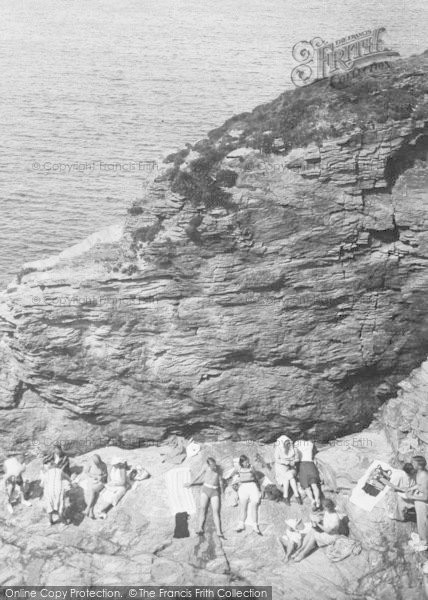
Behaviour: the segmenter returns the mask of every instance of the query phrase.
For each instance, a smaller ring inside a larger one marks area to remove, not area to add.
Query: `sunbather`
[[[107,481],[107,467],[98,454],[94,454],[91,458],[89,463],[85,469],[86,479],[84,483],[84,488],[85,500],[87,507],[85,512],[86,516],[95,519],[94,510],[94,506],[101,491],[104,487]]]
[[[241,455],[239,459],[239,467],[233,472],[237,472],[239,476],[239,487],[238,491],[240,516],[236,531],[240,532],[244,530],[247,517],[247,509],[249,514],[249,523],[252,528],[258,535],[262,535],[258,523],[258,508],[261,498],[261,494],[256,472],[246,455]]]
[[[220,497],[223,490],[222,481],[219,467],[213,457],[207,458],[207,464],[195,479],[191,483],[185,484],[185,487],[189,487],[203,480],[203,484],[200,497],[200,513],[197,534],[202,535],[204,532],[204,528],[208,506],[210,503],[213,511],[213,518],[216,531],[219,538],[224,538],[221,528],[220,511]]]
[[[339,535],[341,520],[336,510],[334,502],[330,499],[326,499],[323,504],[324,506],[324,514],[321,520],[314,522],[311,530],[303,537],[303,542],[294,557],[294,562],[299,562],[310,554],[315,548],[327,546],[335,542]]]
[[[105,519],[107,515],[107,511],[112,507],[116,506],[125,494],[127,490],[128,484],[127,471],[128,467],[126,461],[118,457],[114,457],[111,462],[111,467],[107,483],[101,493],[96,507],[100,518]]]
[[[291,487],[297,502],[302,505],[302,501],[297,487],[296,476],[296,470],[295,466],[298,458],[294,448],[292,440],[283,434],[277,441],[275,447],[275,472],[277,484],[283,488],[283,496],[286,503],[290,505],[289,494],[289,488]]]
[[[25,461],[23,455],[17,455],[19,456],[9,458],[4,461],[4,476],[3,480],[7,498],[7,509],[12,515],[13,511],[13,503],[17,494],[19,498],[24,506],[31,506],[31,503],[25,500],[23,475],[26,469]]]

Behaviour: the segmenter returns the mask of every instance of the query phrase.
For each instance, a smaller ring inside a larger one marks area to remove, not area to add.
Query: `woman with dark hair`
[[[41,484],[43,488],[43,498],[46,512],[48,513],[50,525],[53,525],[61,521],[66,521],[65,514],[66,509],[65,502],[65,495],[70,489],[70,479],[58,465],[53,462],[51,462],[44,465],[41,475]],[[57,519],[55,522],[53,516],[57,514]]]
[[[43,463],[49,465],[54,465],[58,468],[62,470],[67,477],[70,477],[71,475],[70,461],[68,456],[63,450],[59,442],[53,445],[53,451],[44,458]]]
[[[294,558],[295,562],[299,562],[310,554],[316,547],[324,547],[334,543],[339,535],[341,520],[336,510],[334,502],[330,499],[326,499],[323,503],[324,513],[322,519],[318,519],[314,522],[311,530],[304,537],[302,545],[298,550]]]
[[[199,483],[202,477],[203,483],[201,490],[199,525],[196,533],[201,536],[204,532],[204,527],[209,503],[211,504],[213,515],[214,524],[218,537],[224,539],[221,527],[220,512],[220,498],[222,490],[222,480],[219,467],[214,458],[210,457],[206,460],[206,465],[193,482],[184,485],[186,488]]]
[[[261,498],[261,494],[256,472],[246,455],[241,455],[239,459],[239,466],[235,471],[239,476],[239,487],[238,491],[240,516],[236,531],[240,532],[245,529],[245,523],[247,519],[247,512],[248,510],[249,524],[255,533],[262,536],[258,523],[258,508]]]
[[[316,453],[316,449],[313,442],[309,440],[299,440],[294,443],[294,447],[298,454],[299,463],[298,464],[298,476],[301,487],[303,488],[310,498],[315,508],[319,509],[321,505],[320,496],[320,485],[321,481],[318,469],[314,462],[314,458]]]

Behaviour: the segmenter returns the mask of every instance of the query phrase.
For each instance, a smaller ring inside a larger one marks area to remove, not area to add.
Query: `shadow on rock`
[[[77,526],[81,524],[84,519],[84,512],[86,508],[86,504],[83,489],[79,486],[73,486],[70,490],[68,494],[68,505],[65,512],[65,519],[71,524]]]

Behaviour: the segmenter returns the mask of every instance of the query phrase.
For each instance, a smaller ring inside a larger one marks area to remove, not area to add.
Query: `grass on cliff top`
[[[225,189],[232,186],[235,180],[233,171],[227,172],[218,169],[218,165],[229,152],[243,146],[258,149],[266,153],[277,152],[286,153],[292,149],[314,143],[319,146],[328,139],[333,139],[356,130],[364,132],[377,124],[409,118],[428,119],[428,51],[421,55],[390,63],[390,69],[385,72],[361,75],[351,80],[344,89],[334,89],[328,80],[318,81],[310,85],[285,92],[272,102],[258,106],[253,111],[234,116],[218,128],[211,131],[206,138],[168,157],[165,162],[172,164],[167,174],[173,191],[182,195],[196,206],[202,204],[209,208],[220,207],[233,210],[229,195]],[[190,167],[184,171],[179,168],[192,150],[200,156],[191,162]],[[229,135],[232,130],[241,132],[238,138]]]

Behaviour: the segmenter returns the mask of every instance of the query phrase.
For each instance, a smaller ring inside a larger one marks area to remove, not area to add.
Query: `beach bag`
[[[190,537],[188,526],[188,522],[189,516],[187,512],[180,512],[175,514],[175,527],[173,537],[176,538],[183,538]]]
[[[187,458],[191,458],[195,456],[200,452],[201,448],[200,444],[198,444],[192,440],[191,440],[187,447],[186,448],[186,452]]]
[[[129,475],[129,478],[133,481],[142,481],[149,478],[150,476],[149,472],[143,467],[140,465],[136,465],[131,471]]]
[[[339,536],[334,543],[328,546],[326,550],[326,554],[328,558],[331,562],[338,562],[352,555],[357,555],[361,553],[362,547],[360,543],[347,537],[343,536]]]
[[[267,484],[267,485],[263,487],[263,494],[262,498],[268,500],[276,502],[278,502],[282,501],[283,497],[283,495],[280,489],[274,484]]]

